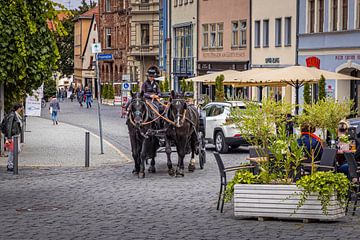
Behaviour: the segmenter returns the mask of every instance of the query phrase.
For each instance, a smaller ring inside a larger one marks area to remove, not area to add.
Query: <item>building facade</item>
[[[300,65],[315,67],[322,69],[358,77],[360,76],[360,0],[300,0],[300,6],[299,51],[298,61]],[[327,95],[334,97],[340,101],[347,98],[354,99],[356,109],[360,106],[360,83],[357,81],[350,81],[326,79],[326,87]],[[312,88],[313,98],[317,99],[317,88],[315,84]]]
[[[295,65],[297,60],[296,47],[296,35],[297,31],[296,27],[297,5],[297,0],[252,0],[251,14],[252,18],[252,37],[251,60],[251,68],[270,68],[275,69]],[[260,95],[259,91],[263,91],[261,96],[273,97],[278,100],[285,99],[289,102],[292,102],[292,89],[289,85],[288,87],[282,87],[252,88],[252,98],[257,101]]]
[[[250,35],[250,0],[199,0],[198,13],[199,25],[197,75],[203,75],[208,73],[232,69],[241,71],[249,69],[250,49],[250,43],[249,39]],[[202,87],[202,93],[213,97],[214,90],[207,87]],[[242,97],[247,97],[247,91]]]
[[[128,68],[128,73],[132,82],[142,83],[146,78],[146,74],[148,69],[152,68],[156,70],[159,75],[159,67],[158,69],[159,59],[159,0],[129,0],[131,10],[129,40],[129,46],[127,62]]]
[[[99,14],[99,8],[95,7],[76,18],[74,24],[74,83],[79,86],[89,87],[91,89],[95,96],[97,96],[97,84],[95,68],[93,64],[95,57],[91,50],[92,43],[98,42],[99,38],[98,29],[98,25],[97,25]]]
[[[197,35],[198,30],[197,19],[198,1],[190,0],[173,0],[171,7],[171,46],[172,52],[171,56],[172,76],[172,88],[176,90],[180,90],[180,80],[192,77],[196,75],[197,51],[198,42]]]
[[[120,91],[120,83],[124,80],[127,70],[127,57],[129,42],[129,0],[120,0],[116,1],[110,0],[101,0],[99,3],[100,18],[99,20],[100,40],[102,48],[102,52],[106,54],[113,54],[113,60],[103,61],[99,62],[100,78],[102,83],[106,82],[114,84],[116,94],[119,95]]]

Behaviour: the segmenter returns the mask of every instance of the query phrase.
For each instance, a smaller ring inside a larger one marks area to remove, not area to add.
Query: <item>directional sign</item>
[[[98,54],[97,57],[98,62],[99,61],[104,60],[112,60],[113,58],[112,54]]]
[[[100,53],[102,51],[101,48],[101,44],[99,43],[93,43],[92,46],[92,52],[93,54],[98,53]]]
[[[128,82],[124,82],[122,85],[122,90],[127,91],[131,90],[130,89],[130,84]]]

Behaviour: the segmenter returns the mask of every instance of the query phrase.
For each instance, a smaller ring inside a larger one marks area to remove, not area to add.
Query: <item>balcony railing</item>
[[[193,61],[194,63],[194,59],[193,57],[189,57],[187,58],[174,58],[173,60],[173,64],[174,74],[183,74],[192,75],[194,71],[194,66]]]

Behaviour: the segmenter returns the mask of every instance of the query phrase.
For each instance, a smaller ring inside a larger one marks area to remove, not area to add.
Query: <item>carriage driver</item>
[[[155,79],[156,71],[153,69],[149,69],[147,73],[147,80],[143,83],[142,88],[141,90],[144,92],[144,96],[147,100],[148,99],[152,100],[153,105],[161,112],[163,111],[162,107],[159,103],[158,100],[160,99],[159,96],[161,92],[160,91],[159,85],[156,83]]]

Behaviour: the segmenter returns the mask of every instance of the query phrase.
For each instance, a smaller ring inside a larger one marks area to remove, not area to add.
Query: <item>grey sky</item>
[[[55,2],[63,4],[66,8],[69,8],[69,1],[70,3],[70,9],[72,9],[76,8],[80,5],[81,1],[82,0],[52,0]],[[87,0],[85,1],[89,2],[91,1]],[[97,2],[97,0],[94,1]]]

